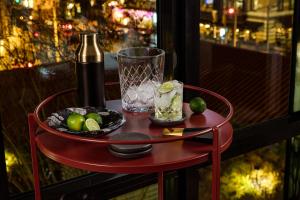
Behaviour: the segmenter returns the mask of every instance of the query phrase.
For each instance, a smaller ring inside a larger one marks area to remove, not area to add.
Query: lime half
[[[89,113],[85,115],[85,118],[88,119],[90,118],[95,120],[98,124],[102,124],[102,117],[97,113]]]
[[[166,82],[161,85],[160,85],[159,89],[158,89],[161,94],[167,93],[172,91],[174,89],[174,85],[171,81],[167,81],[169,82]]]
[[[100,130],[100,127],[96,120],[92,119],[93,118],[89,118],[87,119],[86,120],[84,125],[85,127],[88,131],[96,131]]]

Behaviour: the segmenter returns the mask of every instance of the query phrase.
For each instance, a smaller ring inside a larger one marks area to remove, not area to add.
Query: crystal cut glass
[[[121,92],[122,104],[122,108],[128,111],[137,112],[146,112],[153,111],[154,107],[154,93],[155,87],[163,81],[164,65],[165,53],[162,49],[147,47],[130,47],[132,48],[123,49],[119,51],[117,57],[119,66],[118,70],[119,72],[119,76]]]

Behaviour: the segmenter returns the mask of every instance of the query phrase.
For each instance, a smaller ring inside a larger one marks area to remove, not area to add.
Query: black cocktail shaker
[[[98,41],[98,34],[96,33],[85,32],[80,34],[80,44],[76,51],[76,69],[78,94],[79,98],[79,102],[80,106],[91,106],[96,107],[102,110],[105,108],[104,78],[104,54],[100,48]]]

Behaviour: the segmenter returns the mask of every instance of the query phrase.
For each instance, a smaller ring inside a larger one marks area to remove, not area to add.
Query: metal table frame
[[[30,141],[32,164],[33,173],[34,179],[35,199],[40,200],[41,196],[38,167],[37,149],[41,150],[43,154],[53,159],[47,152],[43,151],[37,144],[38,130],[42,130],[48,134],[51,134],[68,140],[95,143],[100,145],[117,144],[125,144],[129,145],[138,144],[154,144],[175,142],[176,141],[189,139],[213,131],[213,140],[212,144],[208,144],[201,147],[202,153],[210,153],[212,158],[212,200],[218,200],[220,197],[220,163],[221,153],[229,147],[232,139],[232,128],[229,122],[233,114],[233,108],[231,104],[227,99],[220,95],[211,91],[201,88],[189,85],[184,85],[184,89],[208,94],[215,97],[227,106],[229,110],[228,114],[223,119],[223,121],[210,128],[190,134],[178,137],[179,136],[174,137],[154,138],[150,140],[134,141],[120,141],[95,138],[87,138],[69,134],[65,134],[50,127],[41,119],[39,115],[41,111],[46,105],[57,97],[74,91],[76,89],[71,89],[60,92],[48,97],[37,106],[34,112],[28,114],[28,118]],[[158,172],[158,200],[163,200],[163,193],[164,171],[178,169],[189,166],[196,165],[195,161],[178,161],[178,163],[174,163],[171,167],[163,167],[161,168],[157,167],[141,169],[138,173],[147,173]],[[75,167],[98,172],[115,173],[137,173],[137,172],[126,168],[119,170],[111,166],[111,169],[107,168],[95,167],[91,168],[83,163],[79,166],[64,160],[54,159],[55,160],[60,163]],[[229,131],[231,135],[225,145],[221,147],[219,140],[220,134],[220,130],[225,126],[229,126],[230,128],[226,130]]]

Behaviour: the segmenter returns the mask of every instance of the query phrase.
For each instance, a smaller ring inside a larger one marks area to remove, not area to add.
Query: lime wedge
[[[100,130],[100,127],[96,120],[92,119],[93,118],[88,118],[87,120],[86,118],[85,125],[86,129],[89,131],[96,131]]]
[[[167,93],[173,90],[174,89],[174,85],[171,81],[167,81],[169,82],[166,82],[161,85],[160,86],[158,90],[161,94]]]
[[[85,118],[88,119],[90,118],[95,120],[98,124],[102,124],[102,117],[97,113],[89,113],[85,115]]]
[[[182,106],[181,96],[177,94],[173,97],[171,107],[172,110],[180,110]]]

